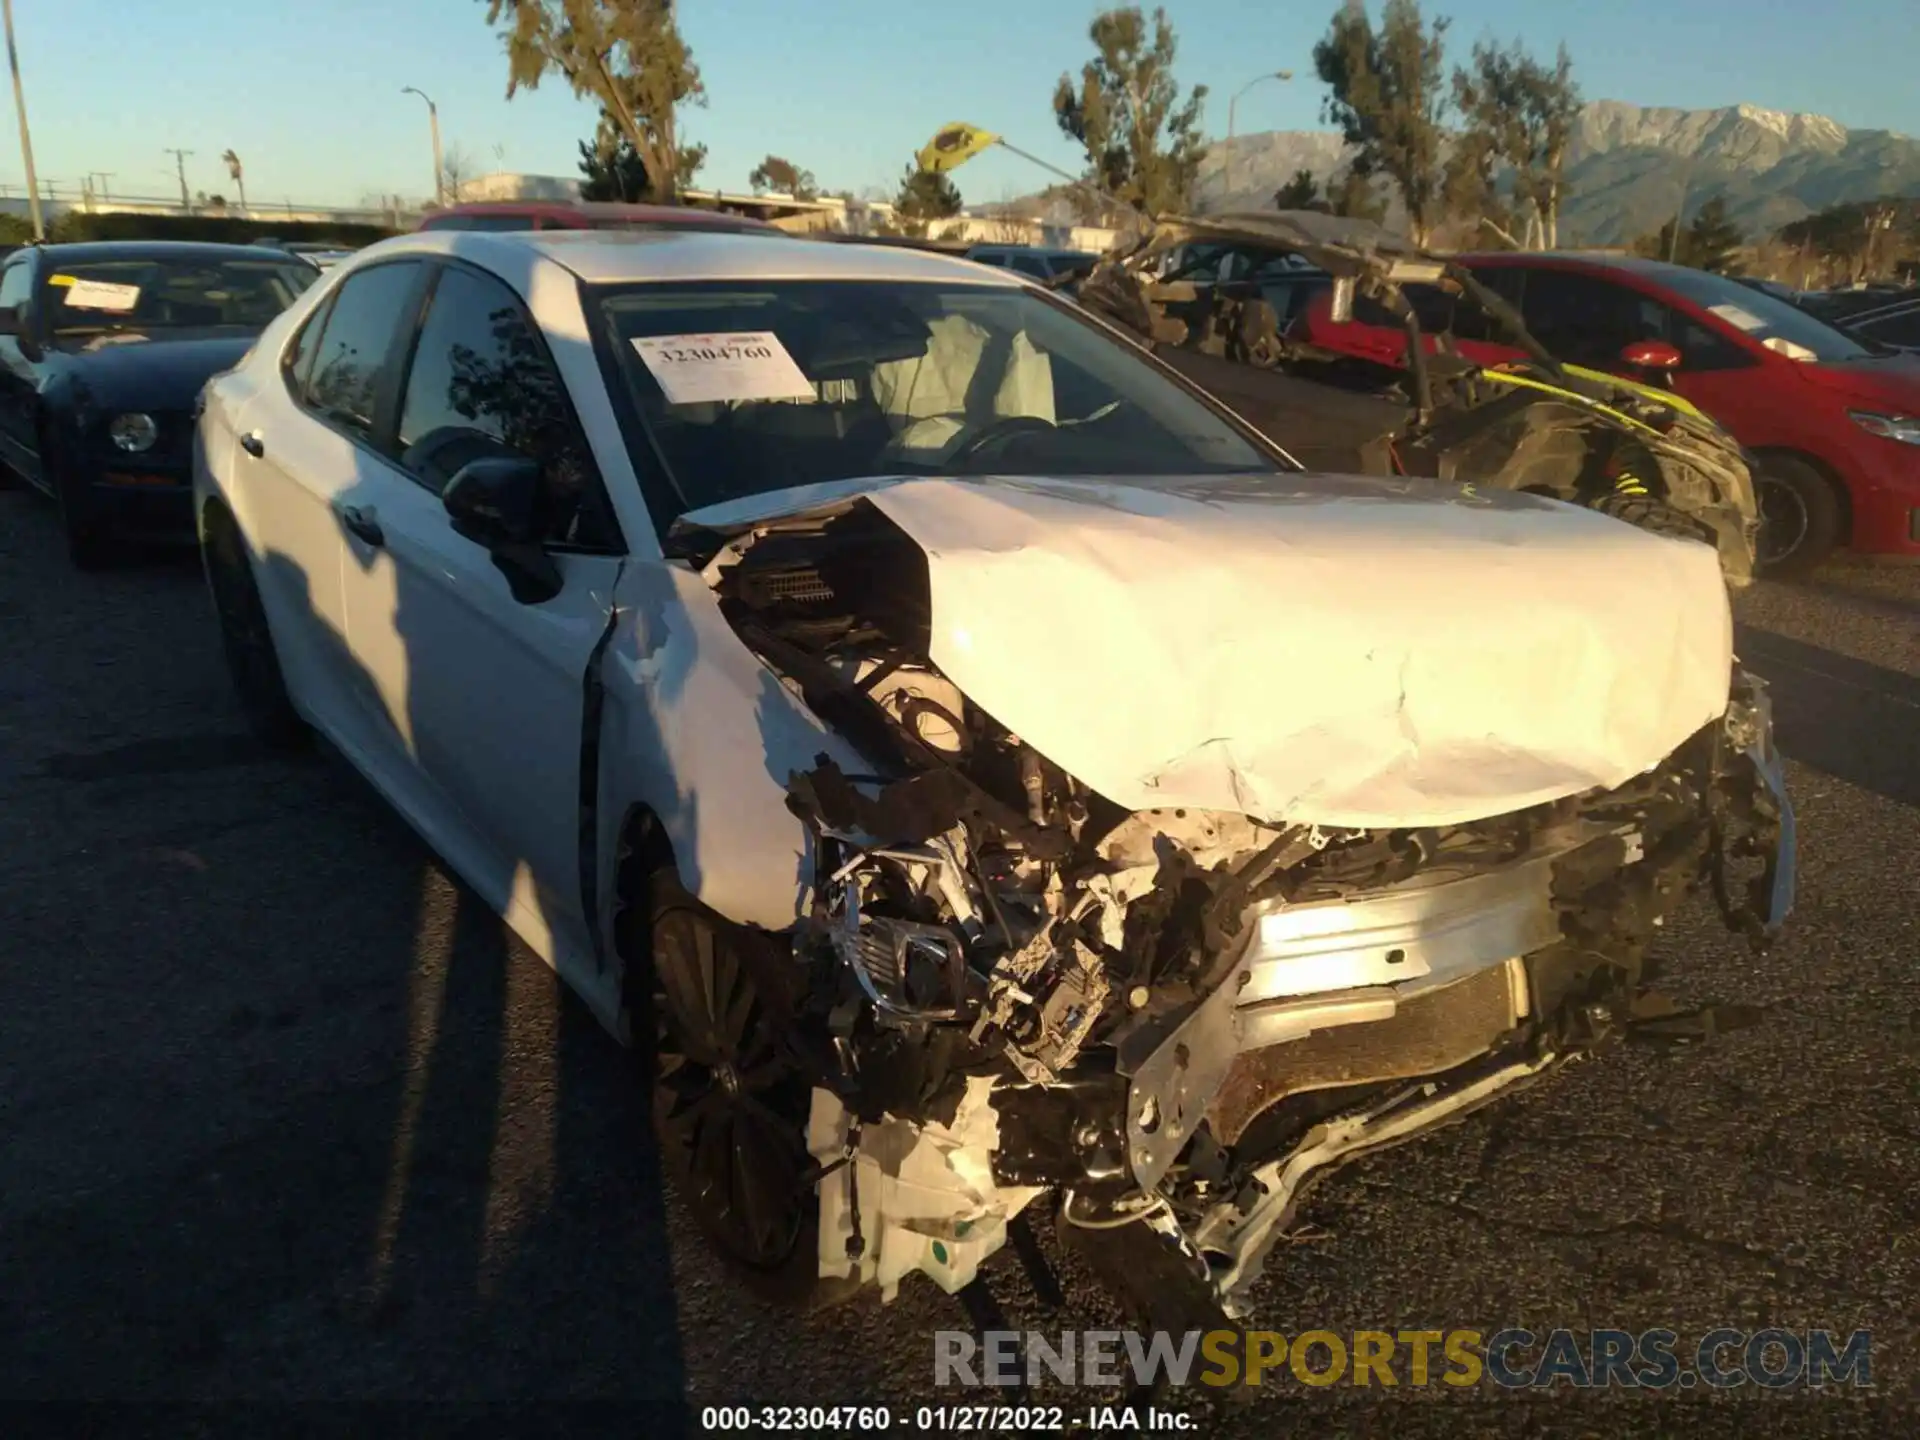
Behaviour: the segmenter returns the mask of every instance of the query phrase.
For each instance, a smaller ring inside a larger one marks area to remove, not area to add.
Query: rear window
[[[541,223],[535,216],[522,214],[466,214],[429,217],[420,227],[425,230],[445,230],[507,232],[534,231]]]
[[[1857,323],[1857,329],[1872,339],[1882,343],[1905,347],[1920,347],[1920,305],[1902,311],[1873,317]]]

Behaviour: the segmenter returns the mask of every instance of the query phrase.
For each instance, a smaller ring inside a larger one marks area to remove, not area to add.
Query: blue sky
[[[88,171],[111,172],[114,193],[170,195],[178,189],[167,147],[185,147],[191,188],[231,192],[219,153],[232,146],[245,160],[250,201],[354,203],[367,193],[426,194],[432,174],[424,105],[400,87],[414,84],[437,100],[445,141],[485,169],[575,174],[577,140],[592,133],[594,112],[556,80],[507,102],[504,59],[478,0],[327,0],[311,5],[202,0],[12,0],[39,175],[71,187]],[[1086,0],[973,0],[964,6],[896,0],[681,0],[682,25],[705,75],[710,102],[687,113],[682,129],[711,152],[699,183],[743,190],[749,169],[770,150],[812,169],[829,188],[890,187],[915,148],[942,122],[966,118],[1068,168],[1077,156],[1053,125],[1048,102],[1055,79],[1087,58],[1086,26],[1099,6]],[[1613,0],[1603,3],[1454,0],[1427,8],[1453,17],[1450,51],[1462,55],[1479,36],[1520,37],[1544,55],[1566,40],[1586,96],[1694,108],[1741,102],[1826,114],[1846,125],[1920,134],[1920,87],[1912,84],[1915,0]],[[1181,38],[1181,79],[1209,85],[1208,132],[1226,133],[1228,94],[1263,70],[1293,69],[1294,81],[1259,86],[1239,103],[1238,130],[1318,128],[1321,88],[1310,77],[1310,52],[1337,0],[1177,0],[1167,6]],[[992,152],[957,175],[969,201],[999,200],[1034,188],[1048,178],[1014,157]],[[0,129],[0,179],[18,195],[24,172],[10,124]]]

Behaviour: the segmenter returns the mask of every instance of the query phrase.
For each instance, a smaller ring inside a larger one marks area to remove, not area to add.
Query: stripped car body
[[[1351,1157],[1424,1132],[1625,1031],[1647,1010],[1648,949],[1666,915],[1695,887],[1715,884],[1729,921],[1762,940],[1784,919],[1792,889],[1792,825],[1759,682],[1734,667],[1723,587],[1711,552],[1528,496],[1465,497],[1432,482],[1293,479],[1259,489],[1219,479],[1140,491],[1119,482],[879,481],[691,514],[683,532],[737,635],[866,759],[860,775],[824,753],[787,787],[813,856],[793,953],[816,980],[811,1015],[837,1062],[816,1083],[808,1140],[819,1174],[821,1275],[893,1287],[916,1269],[957,1290],[1036,1196],[1059,1190],[1067,1229],[1091,1237],[1111,1279],[1159,1319],[1246,1314],[1252,1285],[1309,1180]],[[1458,625],[1460,613],[1516,616],[1496,631]],[[1458,605],[1436,624],[1422,597],[1443,588]],[[1744,887],[1725,880],[1736,859],[1759,862]],[[1035,613],[1081,618],[1036,628]]]
[[[1729,585],[1743,588],[1752,578],[1759,519],[1751,477],[1739,444],[1694,407],[1662,390],[1560,363],[1532,338],[1511,306],[1464,267],[1394,239],[1372,223],[1303,211],[1166,219],[1116,247],[1079,290],[1080,302],[1130,329],[1167,362],[1213,391],[1313,468],[1411,475],[1552,495],[1667,533],[1694,534],[1717,545]],[[1198,283],[1181,261],[1197,247],[1295,259],[1329,277],[1339,305],[1350,309],[1355,298],[1377,302],[1406,328],[1405,366],[1375,365],[1316,348],[1290,333],[1253,280]],[[1461,358],[1449,335],[1425,336],[1403,287],[1429,285],[1466,301],[1530,356],[1523,366],[1481,367]],[[1329,398],[1328,385],[1358,393]]]

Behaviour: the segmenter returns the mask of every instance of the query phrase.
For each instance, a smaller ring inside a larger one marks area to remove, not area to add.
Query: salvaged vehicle
[[[448,234],[388,240],[341,263],[208,392],[196,454],[203,553],[239,694],[270,739],[322,730],[644,1060],[659,1141],[705,1234],[755,1287],[798,1301],[895,1288],[912,1272],[961,1289],[1025,1210],[1044,1205],[1134,1302],[1159,1315],[1236,1315],[1310,1182],[1352,1157],[1420,1135],[1641,1024],[1679,1025],[1648,991],[1661,922],[1699,888],[1759,944],[1780,926],[1792,897],[1793,828],[1763,689],[1733,658],[1728,596],[1712,549],[1551,500],[1402,477],[1316,477],[1102,322],[1017,276],[918,251],[722,235]]]
[[[1130,329],[1166,362],[1219,396],[1310,468],[1438,478],[1494,489],[1523,490],[1581,504],[1663,533],[1692,534],[1717,546],[1728,583],[1738,589],[1752,580],[1759,518],[1751,475],[1738,442],[1697,408],[1661,389],[1561,363],[1530,335],[1514,308],[1469,269],[1396,240],[1372,223],[1302,211],[1160,221],[1121,243],[1078,290],[1079,302]],[[1343,320],[1360,307],[1401,332],[1389,349],[1371,356],[1316,345],[1299,322],[1316,287],[1328,289]],[[1423,326],[1417,295],[1446,296],[1451,324],[1435,333]],[[1500,363],[1476,356],[1470,337],[1501,339]]]
[[[80,569],[110,564],[126,539],[183,541],[192,537],[189,453],[197,395],[208,377],[239,359],[263,328],[318,277],[314,267],[281,251],[264,247],[178,242],[113,241],[24,247],[0,264],[0,461],[58,505],[68,557]]]

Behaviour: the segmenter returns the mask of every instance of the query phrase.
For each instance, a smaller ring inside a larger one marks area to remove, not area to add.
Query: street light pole
[[[1290,81],[1293,73],[1287,69],[1260,75],[1241,87],[1230,99],[1227,138],[1231,143],[1235,135],[1235,122],[1238,99],[1254,87],[1269,80]],[[1231,165],[1233,150],[1229,142],[1223,158],[1223,188],[1228,199],[1231,195]]]
[[[11,0],[0,0],[0,8],[4,8],[4,24],[16,106],[29,202],[30,219],[33,237],[37,241],[45,241],[45,231],[32,149],[23,87],[15,42]]]
[[[445,190],[441,140],[437,117],[437,107],[432,99],[415,87],[403,87],[402,93],[415,94],[426,103],[429,113],[434,172],[434,193],[436,205],[445,205]]]

